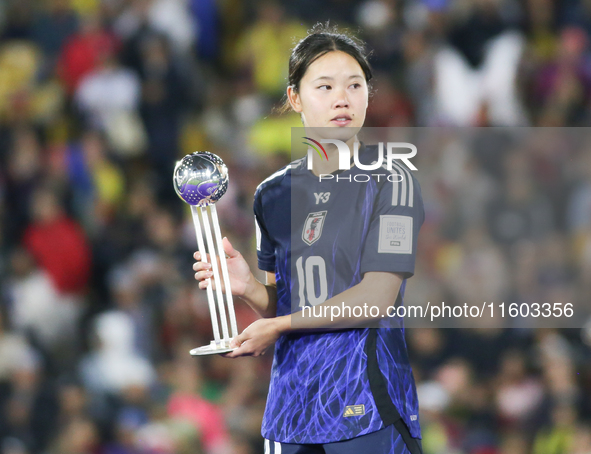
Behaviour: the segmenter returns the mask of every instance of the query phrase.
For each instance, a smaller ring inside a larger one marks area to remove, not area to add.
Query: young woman
[[[308,170],[306,158],[295,161],[263,181],[256,190],[254,208],[257,227],[257,248],[259,268],[266,271],[266,284],[257,281],[243,257],[224,239],[233,293],[241,298],[263,317],[252,324],[233,340],[234,351],[225,356],[232,357],[261,355],[271,345],[275,345],[273,368],[262,430],[265,441],[265,453],[286,454],[325,453],[421,454],[416,388],[406,351],[403,329],[399,327],[367,328],[369,322],[383,321],[387,309],[402,302],[407,278],[413,275],[417,235],[424,218],[420,188],[408,169],[394,162],[390,173],[385,166],[379,170],[395,178],[376,178],[376,172],[357,168],[339,169],[338,147],[326,144],[327,159],[313,159],[313,170]],[[292,49],[287,96],[289,107],[300,114],[308,135],[338,138],[347,144],[352,155],[357,132],[363,125],[368,105],[368,84],[372,76],[363,46],[348,35],[318,25]],[[358,318],[344,310],[333,318],[313,317],[300,308],[313,305],[316,311],[333,306],[353,308],[371,304],[379,310]],[[211,268],[196,252],[194,269],[200,288],[205,288],[212,275]],[[378,148],[360,145],[359,162],[375,163]],[[393,242],[388,235],[394,231],[403,233]],[[340,177],[318,179],[320,174]]]

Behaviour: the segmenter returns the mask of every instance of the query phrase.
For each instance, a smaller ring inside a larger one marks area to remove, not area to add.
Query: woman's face
[[[292,87],[288,87],[288,96],[294,110],[302,115],[304,126],[309,127],[359,127],[363,126],[368,105],[368,88],[362,68],[354,58],[345,52],[337,51],[332,51],[315,60],[308,68],[300,82],[299,93],[295,92]]]

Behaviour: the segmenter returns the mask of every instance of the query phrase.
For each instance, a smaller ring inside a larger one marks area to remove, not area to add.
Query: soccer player
[[[339,170],[338,149],[325,145],[328,160],[314,159],[312,171],[308,170],[306,158],[294,161],[262,182],[256,190],[254,208],[257,230],[258,267],[266,272],[266,284],[257,281],[243,257],[224,239],[233,294],[240,297],[262,316],[233,340],[234,351],[227,357],[258,356],[274,343],[275,348],[270,387],[262,427],[266,454],[328,453],[421,454],[418,401],[402,328],[398,326],[368,328],[368,322],[379,322],[388,308],[403,303],[406,280],[413,275],[418,233],[424,217],[420,186],[405,165],[395,162],[389,172],[385,165],[379,170],[392,178],[371,176],[380,172],[352,168]],[[368,104],[368,84],[372,76],[363,44],[343,33],[317,25],[293,50],[290,59],[287,98],[290,108],[299,113],[305,128],[333,128],[353,152],[356,133],[363,125]],[[315,310],[340,305],[352,308],[371,304],[379,308],[379,315],[360,318],[344,311],[332,319],[308,316],[300,309],[313,306]],[[206,288],[212,269],[196,252],[194,269],[200,288]],[[361,145],[358,160],[368,164],[376,161],[378,147]]]

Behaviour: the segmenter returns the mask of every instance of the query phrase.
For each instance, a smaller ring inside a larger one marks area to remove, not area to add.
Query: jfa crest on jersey
[[[359,283],[366,272],[392,272],[404,277],[396,304],[402,304],[407,279],[413,275],[418,234],[424,215],[420,186],[404,165],[393,164],[391,179],[371,177],[372,173],[355,167],[338,173],[339,178],[321,181],[307,169],[305,158],[290,164],[261,183],[255,194],[254,210],[257,227],[259,269],[275,273],[277,286],[277,316],[289,314],[305,306],[319,304]],[[294,333],[281,336],[276,343],[271,382],[262,427],[263,438],[286,443],[328,443],[352,438],[382,429],[384,425],[383,401],[389,399],[408,427],[413,437],[420,437],[416,390],[407,354],[403,328],[365,328],[315,333]],[[376,158],[377,147],[362,147],[359,157],[362,163],[369,164]]]
[[[319,211],[321,212],[310,213],[305,221],[302,236],[303,241],[307,244],[310,245],[319,239],[322,233],[322,229],[326,215],[327,215],[327,211]]]

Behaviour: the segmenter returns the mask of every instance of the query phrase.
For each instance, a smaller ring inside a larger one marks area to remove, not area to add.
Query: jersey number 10
[[[328,294],[326,267],[324,259],[320,256],[310,256],[304,262],[303,257],[299,257],[296,262],[299,289],[298,293],[299,297],[299,306],[302,307],[306,305],[306,297],[310,304],[313,306],[323,303],[326,299]],[[319,286],[320,294],[316,296],[315,273],[314,267],[317,267],[317,274],[319,281]]]

